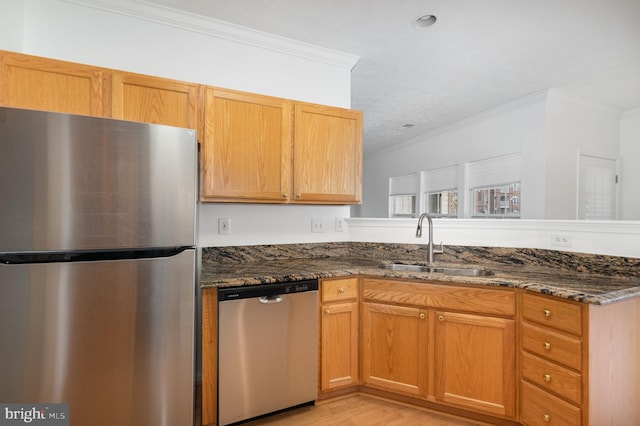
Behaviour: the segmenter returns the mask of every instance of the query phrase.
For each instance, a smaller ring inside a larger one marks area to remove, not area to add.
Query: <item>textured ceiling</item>
[[[364,132],[365,153],[370,153],[434,130],[518,98],[550,88],[560,89],[586,99],[603,103],[623,111],[640,106],[640,0],[304,0],[150,0],[152,2],[355,55],[361,58],[352,73],[352,107],[365,111]],[[416,29],[412,24],[415,18],[424,14],[437,15],[437,24],[425,29]]]

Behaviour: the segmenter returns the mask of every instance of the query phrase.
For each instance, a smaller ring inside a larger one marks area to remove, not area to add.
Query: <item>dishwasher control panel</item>
[[[250,285],[235,287],[218,288],[218,301],[221,302],[240,299],[289,294],[313,291],[318,291],[318,280],[305,280],[303,281],[283,282],[279,283]]]

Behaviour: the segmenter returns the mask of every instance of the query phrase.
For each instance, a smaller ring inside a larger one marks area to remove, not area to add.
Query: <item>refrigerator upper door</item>
[[[195,244],[195,215],[197,191],[197,144],[194,130],[157,125],[81,116],[0,107],[0,205],[0,252],[28,252],[190,246]]]

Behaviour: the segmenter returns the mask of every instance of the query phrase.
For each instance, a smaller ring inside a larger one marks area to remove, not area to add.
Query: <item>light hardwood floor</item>
[[[269,425],[276,426],[389,426],[473,426],[488,425],[484,423],[474,422],[423,409],[412,407],[366,395],[352,395],[319,402],[314,406],[305,407],[256,420],[243,424],[247,426]]]

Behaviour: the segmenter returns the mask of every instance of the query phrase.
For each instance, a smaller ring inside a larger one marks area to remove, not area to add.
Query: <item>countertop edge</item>
[[[287,282],[310,279],[332,278],[350,276],[364,276],[397,279],[406,279],[463,285],[478,285],[495,287],[516,288],[588,304],[602,305],[625,300],[640,296],[640,283],[630,282],[626,287],[600,293],[590,292],[584,288],[572,288],[568,285],[562,285],[562,279],[557,279],[554,283],[537,278],[526,278],[527,273],[498,272],[493,276],[476,277],[447,275],[440,273],[397,271],[384,269],[380,266],[389,261],[367,259],[366,260],[352,259],[353,266],[345,267],[345,263],[350,263],[349,259],[341,258],[336,260],[322,259],[323,266],[313,265],[313,260],[277,261],[270,266],[271,262],[259,262],[255,265],[251,262],[236,264],[237,270],[230,270],[229,264],[219,267],[203,265],[203,273],[200,280],[201,289],[266,284],[280,282]],[[595,276],[591,274],[583,274],[582,277],[588,277],[592,280],[613,281],[617,279],[604,276]],[[252,273],[251,267],[259,267],[260,272]],[[278,268],[285,270],[283,273],[275,272]],[[572,283],[579,280],[573,277]],[[271,269],[265,272],[264,268]]]

